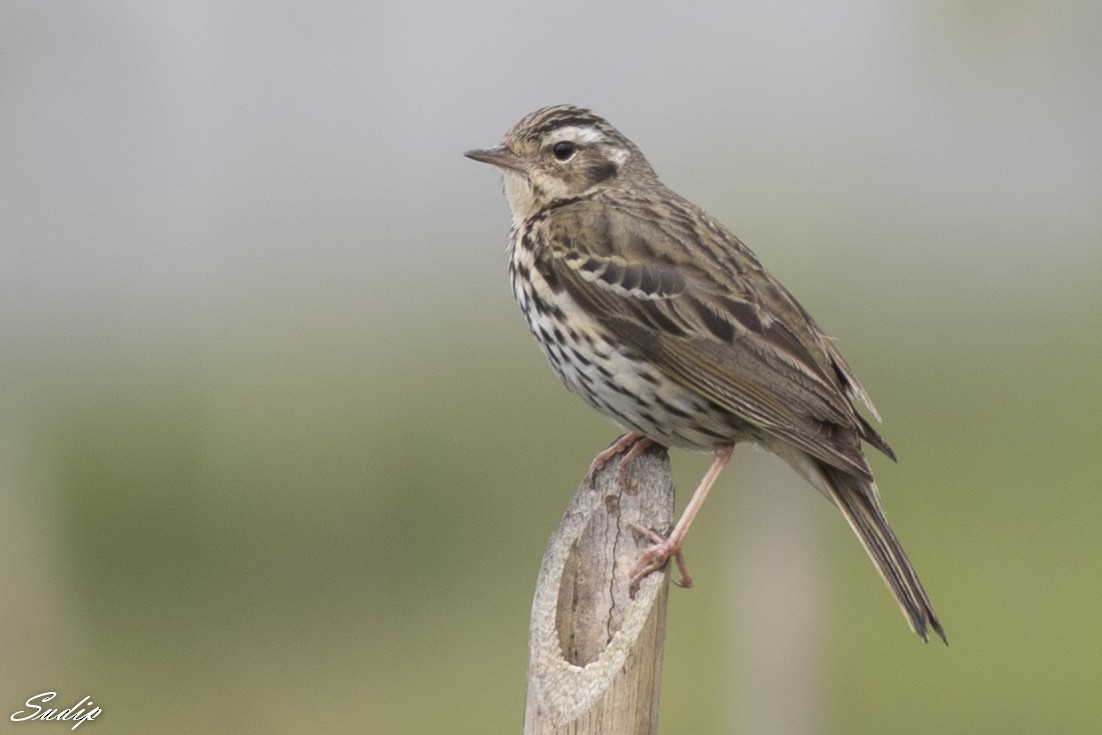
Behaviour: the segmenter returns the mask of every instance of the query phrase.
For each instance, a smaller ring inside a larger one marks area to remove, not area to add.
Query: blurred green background
[[[667,183],[732,226],[833,335],[875,399],[901,463],[874,460],[888,512],[925,581],[952,643],[923,645],[911,634],[840,516],[775,459],[741,448],[689,539],[687,554],[698,588],[671,595],[661,716],[664,733],[925,733],[1086,732],[1102,730],[1102,451],[1102,6],[1095,2],[738,4],[562,4],[97,2],[15,0],[0,9],[0,731],[30,732],[8,719],[30,695],[55,690],[65,707],[89,694],[105,713],[82,733],[518,732],[522,715],[529,599],[544,545],[590,459],[617,432],[560,387],[527,334],[508,289],[503,253],[509,217],[495,173],[460,156],[465,149],[493,144],[525,112],[563,101],[594,107],[640,145]],[[675,478],[684,501],[708,458],[675,451]]]

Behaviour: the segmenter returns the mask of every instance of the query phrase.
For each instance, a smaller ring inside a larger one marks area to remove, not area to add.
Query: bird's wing
[[[554,213],[548,222],[549,246],[536,256],[579,305],[626,344],[674,380],[769,434],[785,440],[828,464],[855,475],[872,479],[859,442],[862,437],[892,457],[891,449],[854,409],[846,395],[869,402],[866,394],[834,347],[789,293],[762,268],[750,250],[721,225],[683,199],[659,221],[655,216],[609,212],[608,204],[583,200]],[[683,245],[688,237],[703,245],[690,251]]]

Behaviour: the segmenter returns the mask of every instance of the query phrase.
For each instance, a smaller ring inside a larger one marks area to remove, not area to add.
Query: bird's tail
[[[832,498],[858,537],[897,602],[913,631],[926,641],[931,630],[947,643],[946,637],[923,586],[881,509],[877,490],[874,483],[821,463],[819,467]]]

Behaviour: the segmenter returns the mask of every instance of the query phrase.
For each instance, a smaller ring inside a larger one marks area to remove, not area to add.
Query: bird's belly
[[[748,437],[746,425],[722,407],[671,379],[643,357],[636,354],[607,328],[592,318],[564,291],[553,291],[537,272],[532,271],[526,279],[517,278],[514,268],[513,290],[530,330],[550,364],[567,388],[624,429],[637,432],[664,445],[706,451]]]

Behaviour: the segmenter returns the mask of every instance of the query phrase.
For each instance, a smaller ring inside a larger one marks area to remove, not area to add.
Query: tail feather
[[[932,629],[947,645],[947,639],[924,589],[903,549],[888,523],[879,503],[878,493],[873,483],[821,463],[820,469],[833,499],[858,537],[897,602],[913,631],[926,641]]]

